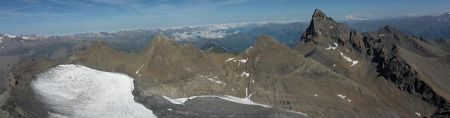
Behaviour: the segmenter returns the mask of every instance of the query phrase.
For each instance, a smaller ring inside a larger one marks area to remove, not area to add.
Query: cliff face
[[[349,75],[356,71],[364,66],[362,70],[369,68],[374,68],[374,70],[364,70],[368,73],[377,73],[382,77],[394,83],[397,88],[421,99],[441,109],[445,109],[448,104],[450,89],[446,86],[450,84],[448,72],[443,72],[449,69],[449,65],[448,61],[444,61],[449,54],[446,52],[416,38],[407,35],[389,26],[383,28],[376,32],[360,33],[349,29],[348,27],[334,21],[330,18],[326,17],[320,10],[316,10],[311,22],[311,25],[303,35],[301,39],[302,42],[297,46],[297,50],[307,56],[315,59],[324,64],[336,63],[338,59],[329,59],[328,52],[317,48],[323,48],[330,49],[325,47],[327,44],[333,46],[332,43],[337,43],[335,50],[346,53],[352,57],[358,59],[360,65],[352,66],[352,68],[345,71],[337,70],[338,72]],[[370,77],[370,75],[363,75],[365,77]],[[359,75],[362,75],[359,70]],[[321,59],[325,57],[328,59]]]
[[[448,109],[449,91],[448,85],[450,82],[448,78],[450,75],[444,71],[450,69],[448,61],[445,60],[447,53],[432,46],[413,37],[408,36],[400,32],[396,32],[393,28],[387,26],[369,36],[364,36],[364,44],[368,47],[365,51],[366,54],[372,56],[371,61],[378,64],[376,67],[380,75],[396,84],[398,88],[413,95],[421,98],[425,101],[432,104],[441,109],[438,113],[442,114],[443,112],[447,112],[447,116],[449,111],[443,111],[443,109]],[[374,34],[379,36],[372,36]]]

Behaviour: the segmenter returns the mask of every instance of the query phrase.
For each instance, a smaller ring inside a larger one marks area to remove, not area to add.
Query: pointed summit
[[[179,44],[172,40],[171,40],[168,38],[162,35],[158,35],[152,38],[154,39],[151,39],[151,43],[148,44],[145,50],[150,51],[156,48],[157,49],[161,49],[172,48],[179,47]]]
[[[326,16],[321,10],[317,9],[315,9],[315,10],[312,17],[315,18],[325,18]]]
[[[397,29],[391,26],[387,25],[383,27],[377,31],[379,35],[380,36],[387,35],[385,34],[395,35],[394,39],[396,36],[397,38],[402,37],[402,39],[410,39],[411,37],[405,33],[400,31]]]
[[[335,22],[332,18],[328,17],[325,13],[318,9],[315,9],[315,10],[312,16],[312,21],[310,22],[316,22],[327,21],[331,21]]]
[[[316,43],[333,43],[338,41],[336,40],[339,40],[344,41],[349,39],[349,35],[352,30],[347,26],[343,24],[339,23],[335,21],[331,18],[326,16],[321,10],[317,9],[316,8],[313,14],[310,24],[310,25],[302,36],[300,40],[302,42],[307,42],[312,41]]]
[[[255,47],[265,47],[274,45],[281,44],[277,41],[279,40],[275,40],[271,37],[266,35],[262,35],[262,36],[257,37],[257,41],[256,42]]]
[[[289,47],[285,45],[280,43],[278,40],[272,38],[272,37],[265,35],[264,35],[257,37],[257,39],[256,43],[253,47],[252,49],[253,51],[269,53],[279,53],[288,51],[292,51]],[[278,51],[275,51],[276,50]]]
[[[388,25],[384,26],[381,30],[387,31],[388,32],[392,32],[396,30],[392,27]]]
[[[397,34],[405,35],[407,35],[397,29],[391,26],[387,25],[377,31],[382,32]]]

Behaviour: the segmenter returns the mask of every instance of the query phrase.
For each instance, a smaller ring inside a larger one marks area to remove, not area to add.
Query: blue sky
[[[450,0],[433,0],[433,2],[422,0],[346,0],[344,1],[338,0],[232,0],[0,0],[0,33],[17,34],[63,35],[87,32],[114,31],[132,29],[142,29],[177,26],[207,24],[236,22],[269,21],[300,20],[308,21],[315,8],[321,9],[329,16],[339,20],[354,19],[377,18],[397,17],[401,16],[435,14],[450,11]]]

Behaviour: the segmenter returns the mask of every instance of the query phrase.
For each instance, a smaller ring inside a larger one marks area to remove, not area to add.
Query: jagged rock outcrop
[[[11,88],[7,91],[9,96],[6,100],[4,104],[0,108],[1,109],[6,112],[7,116],[14,118],[36,118],[47,117],[49,112],[47,107],[34,92],[31,88],[30,83],[35,79],[36,75],[45,71],[49,68],[53,67],[64,62],[65,59],[58,60],[53,60],[25,61],[15,66],[11,71],[9,80],[9,84],[11,84]]]
[[[334,22],[332,18],[328,17],[321,11],[317,9],[316,9],[313,14],[312,19],[310,23],[310,25],[306,30],[302,38],[305,42],[313,41],[317,44],[330,43],[334,43],[330,41],[336,40],[342,42],[346,41],[346,40],[350,39],[350,33],[356,31],[352,31],[349,27],[344,25],[340,23]],[[333,39],[334,40],[329,40],[317,38],[318,37],[329,38]],[[315,38],[315,40],[311,39]]]
[[[373,73],[375,71],[384,78],[394,83],[399,89],[419,98],[442,109],[448,104],[449,97],[447,97],[449,93],[447,85],[450,84],[448,80],[449,75],[441,69],[449,70],[449,63],[444,61],[448,53],[434,47],[420,40],[402,33],[395,29],[389,26],[383,28],[376,32],[362,33],[352,30],[348,27],[334,21],[319,10],[315,10],[310,26],[301,38],[301,42],[296,49],[307,56],[315,59],[324,64],[336,63],[338,59],[329,59],[332,56],[328,56],[330,48],[326,48],[327,44],[332,46],[332,42],[336,43],[336,50],[342,54],[346,51],[351,59],[358,59],[358,65],[345,70],[335,70],[351,77],[356,71],[360,75],[352,77],[370,77],[370,75],[360,73]],[[377,70],[371,70],[366,68],[373,68]],[[438,85],[435,83],[447,83]],[[327,59],[321,59],[325,57]]]

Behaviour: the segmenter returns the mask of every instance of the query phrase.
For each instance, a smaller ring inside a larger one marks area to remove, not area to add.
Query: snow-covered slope
[[[49,113],[50,117],[65,117],[88,118],[149,118],[156,117],[151,110],[147,109],[141,104],[135,102],[131,91],[134,89],[133,78],[123,74],[99,71],[79,65],[60,65],[38,75],[36,80],[32,82],[32,87],[42,99],[42,101],[48,105],[50,109]]]

